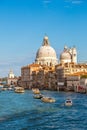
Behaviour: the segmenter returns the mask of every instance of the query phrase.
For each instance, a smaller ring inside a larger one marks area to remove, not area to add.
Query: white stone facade
[[[12,70],[11,69],[8,75],[7,82],[8,85],[17,85],[17,82],[18,78],[16,77],[15,76]]]
[[[8,78],[14,78],[14,74],[12,70],[11,69],[8,75]]]
[[[69,48],[65,46],[63,51],[60,55],[60,63],[71,63],[69,62],[77,63],[77,51],[75,47],[71,48]]]

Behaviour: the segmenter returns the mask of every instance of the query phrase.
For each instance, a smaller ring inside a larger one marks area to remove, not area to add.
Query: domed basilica
[[[42,45],[38,50],[36,56],[35,63],[42,65],[46,65],[49,66],[58,64],[58,61],[56,53],[54,49],[50,46],[49,41],[47,36],[45,36],[43,40],[43,44]]]
[[[45,36],[43,40],[43,44],[42,45],[38,50],[36,54],[35,64],[36,63],[37,64],[51,66],[53,65],[54,66],[58,64],[58,60],[57,58],[56,51],[50,46],[49,41],[47,36]],[[77,51],[75,47],[71,48],[69,48],[66,46],[65,46],[63,51],[60,55],[60,61],[59,62],[62,63],[71,63],[69,62],[77,63]]]

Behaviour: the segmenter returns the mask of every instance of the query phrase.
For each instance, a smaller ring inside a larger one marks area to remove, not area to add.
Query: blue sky
[[[0,0],[0,77],[4,77],[8,75],[10,69],[13,69],[15,75],[20,75],[21,71],[21,67],[31,63],[34,61],[36,53],[38,49],[42,44],[43,38],[46,33],[49,38],[50,44],[56,51],[59,59],[59,56],[64,47],[65,44],[69,47],[73,47],[71,46],[75,45],[78,51],[78,61],[83,61],[83,62],[87,61],[87,0]]]

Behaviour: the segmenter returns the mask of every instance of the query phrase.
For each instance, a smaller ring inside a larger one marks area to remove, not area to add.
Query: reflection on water
[[[50,91],[42,91],[43,94],[47,96],[53,97],[57,100],[56,101],[55,103],[45,103],[40,101],[42,100],[38,99],[34,99],[33,97],[33,93],[30,91],[25,91],[25,93],[19,94],[12,91],[2,91],[0,94],[0,130],[41,130],[70,130],[68,129],[75,130],[87,130],[87,100],[86,102],[87,95],[83,94],[75,93],[54,92]],[[68,97],[72,98],[73,102],[73,106],[71,107],[65,107],[64,105],[65,99]]]

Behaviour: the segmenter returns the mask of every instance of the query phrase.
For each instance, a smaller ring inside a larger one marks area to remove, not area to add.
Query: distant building
[[[8,75],[8,78],[14,78],[14,74],[12,70],[11,69]]]
[[[80,86],[81,86],[87,89],[87,78],[81,78],[80,81]]]
[[[7,84],[10,85],[17,85],[17,82],[18,78],[16,77],[15,76],[12,70],[10,70],[10,71],[7,78]]]
[[[81,78],[80,80],[80,84],[77,88],[77,92],[86,93],[87,93],[87,78]],[[86,74],[87,76],[87,73]]]
[[[55,67],[51,66],[51,67],[43,65],[39,65],[39,64],[34,63],[32,64],[31,64],[27,66],[21,68],[21,76],[22,86],[24,86],[24,88],[28,88],[30,89],[34,87],[38,87],[40,89],[56,89],[55,86],[56,81],[55,74]]]
[[[71,86],[71,88],[80,84],[80,76],[86,73],[87,73],[87,65],[86,64],[82,64],[68,63],[63,64],[65,63],[61,64],[59,64],[55,66],[56,76],[57,74],[57,81],[59,85],[59,81],[60,82],[64,83],[64,86],[70,88]]]

